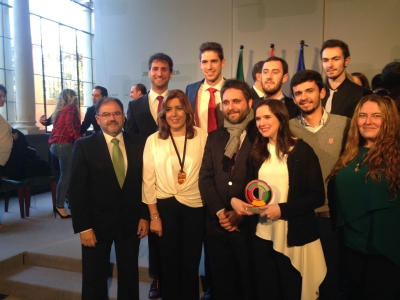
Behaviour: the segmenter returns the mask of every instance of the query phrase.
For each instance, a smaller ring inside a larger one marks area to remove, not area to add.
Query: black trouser
[[[251,253],[249,250],[249,242],[247,238],[247,234],[243,229],[239,232],[207,232],[206,237],[207,241],[206,245],[211,268],[212,278],[213,296],[215,300],[238,299],[253,299],[252,294],[253,289],[251,283],[253,279],[250,272],[250,267],[249,262]]]
[[[333,230],[331,220],[329,217],[317,217],[319,233],[320,233],[320,239],[324,255],[327,268],[327,273],[324,279],[319,288],[319,300],[336,300],[340,298],[339,279],[339,245],[337,233]]]
[[[199,300],[199,277],[198,272],[202,249],[202,244],[204,236],[205,212],[205,207],[193,208],[182,204],[173,197],[166,199],[158,199],[157,204],[158,210],[161,218],[163,235],[158,239],[161,261],[161,292],[163,300]]]
[[[367,300],[396,300],[400,299],[400,267],[384,256],[372,255],[368,255],[354,250],[347,247],[343,247],[344,255],[344,261],[346,272],[350,282],[349,293],[347,299],[352,300],[364,299]]]
[[[104,300],[108,299],[108,279],[111,275],[110,264],[110,255],[111,247],[114,241],[117,264],[118,276],[118,286],[117,299],[135,299],[139,300],[139,286],[138,263],[138,256],[140,240],[136,235],[124,239],[121,235],[121,230],[117,231],[115,238],[108,240],[97,239],[96,247],[87,247],[82,245],[82,300]]]
[[[255,268],[256,294],[256,299],[259,300],[267,299],[274,300],[301,300],[302,280],[301,274],[293,267],[289,258],[281,253],[274,250],[272,241],[267,240],[254,236],[253,243],[253,248]]]

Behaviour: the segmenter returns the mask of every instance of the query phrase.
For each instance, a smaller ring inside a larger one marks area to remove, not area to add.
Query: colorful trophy
[[[252,181],[248,183],[245,189],[245,195],[247,202],[255,206],[256,207],[246,207],[246,211],[247,210],[253,213],[260,214],[264,211],[262,210],[257,207],[263,206],[267,204],[271,201],[271,189],[266,182],[265,182],[261,180],[252,180]],[[257,197],[253,194],[257,189],[258,191],[258,195]]]

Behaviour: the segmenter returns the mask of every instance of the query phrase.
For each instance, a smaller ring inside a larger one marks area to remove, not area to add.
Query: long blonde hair
[[[382,124],[376,138],[376,140],[364,157],[362,162],[368,162],[368,171],[365,177],[369,177],[376,182],[380,181],[383,174],[389,183],[389,191],[397,198],[397,190],[400,186],[400,150],[399,146],[400,130],[400,119],[397,108],[394,101],[390,97],[373,94],[362,98],[355,109],[351,122],[347,140],[344,151],[328,177],[329,179],[336,175],[341,168],[345,167],[348,163],[356,158],[359,154],[359,148],[366,144],[366,139],[360,134],[357,123],[359,114],[362,107],[367,101],[373,102],[377,104],[381,112]]]
[[[79,113],[77,106],[76,107],[77,103],[78,99],[75,91],[70,89],[64,89],[59,95],[55,110],[52,115],[52,122],[54,123],[56,120],[61,110],[70,105],[75,105],[78,113]]]

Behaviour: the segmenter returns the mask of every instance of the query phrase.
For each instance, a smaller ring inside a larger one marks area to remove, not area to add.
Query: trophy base
[[[253,213],[254,214],[260,214],[264,212],[265,211],[257,207],[246,207],[245,209],[248,211]]]

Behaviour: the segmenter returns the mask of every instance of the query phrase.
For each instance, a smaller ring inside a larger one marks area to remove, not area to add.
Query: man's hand
[[[273,220],[278,220],[281,216],[281,212],[280,208],[278,204],[273,204],[269,205],[266,205],[259,208],[265,210],[261,215],[260,213],[260,217],[264,217],[265,216],[270,219]]]
[[[80,236],[81,242],[84,246],[91,247],[95,247],[96,245],[97,240],[94,232],[93,229],[90,229],[90,230],[83,232],[80,233]]]
[[[19,132],[14,132],[16,133],[12,133],[12,136],[13,140],[17,140],[19,136],[18,133]]]
[[[149,223],[148,221],[144,219],[140,219],[138,226],[138,228],[137,232],[138,238],[141,238],[145,237],[148,233],[149,227]]]
[[[219,219],[220,225],[229,232],[238,231],[238,227],[242,219],[242,216],[238,214],[234,211],[228,211],[224,210],[218,215]]]

